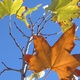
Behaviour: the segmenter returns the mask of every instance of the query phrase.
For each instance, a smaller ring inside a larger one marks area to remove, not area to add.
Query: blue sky
[[[0,19],[0,73],[3,69],[5,69],[4,65],[1,62],[3,62],[9,67],[16,69],[20,69],[22,66],[22,61],[18,58],[21,58],[21,53],[20,51],[15,44],[13,40],[9,34],[9,16],[6,16],[2,19]],[[12,29],[12,33],[15,38],[21,47],[25,47],[27,42],[27,38],[23,37],[21,33],[15,28],[14,21],[16,22],[18,26],[25,34],[29,36],[30,34],[30,29],[27,28],[25,24],[21,21],[17,19],[16,19],[15,15],[12,15],[11,19]],[[28,7],[34,7],[38,4],[42,4],[42,6],[38,9],[40,10],[38,10],[31,15],[32,20],[34,23],[38,20],[37,19],[42,17],[44,12],[45,12],[42,7],[46,5],[51,3],[51,0],[25,0],[23,5],[26,5]],[[58,24],[51,21],[49,21],[45,26],[44,31],[43,29],[42,33],[53,33],[60,32],[61,30],[60,26]],[[20,73],[12,71],[8,71],[4,72],[0,77],[0,80],[19,80],[21,79],[20,74]],[[58,40],[62,33],[52,36],[48,37],[47,40],[51,46]],[[53,72],[55,71],[50,71],[52,72],[48,75],[47,80],[59,80],[57,73]],[[76,45],[75,47],[72,51],[72,53],[80,53],[80,48],[79,50],[80,45],[80,41],[75,41]],[[80,39],[80,19],[75,19],[74,21],[79,28],[78,29],[76,33],[76,34]],[[28,52],[29,53],[31,53],[32,49],[31,45]],[[27,74],[27,77],[31,72],[30,70]],[[40,79],[42,80],[44,78]],[[48,72],[47,70],[46,72]]]

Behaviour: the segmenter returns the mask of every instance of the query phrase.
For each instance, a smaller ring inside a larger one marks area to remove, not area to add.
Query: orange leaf
[[[32,70],[36,72],[39,72],[45,69],[50,68],[52,70],[53,70],[58,73],[58,75],[60,79],[61,80],[68,80],[66,79],[71,80],[69,79],[68,79],[72,73],[80,64],[74,57],[69,54],[73,48],[74,46],[75,29],[75,24],[73,24],[73,26],[61,36],[59,40],[51,47],[45,39],[41,36],[34,36],[34,45],[36,52],[36,54],[32,56],[29,60],[29,62],[28,62],[30,66],[30,70]]]
[[[76,75],[79,76],[80,76],[80,70],[76,69],[75,72]]]
[[[27,54],[22,55],[24,56],[24,60],[28,62],[29,62],[29,61],[32,56],[33,55]]]

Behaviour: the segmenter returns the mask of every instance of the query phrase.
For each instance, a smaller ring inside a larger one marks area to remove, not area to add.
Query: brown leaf
[[[74,70],[76,71],[74,71],[77,76],[80,76],[80,70],[76,69]]]
[[[72,56],[78,61],[80,62],[80,54],[73,54]]]
[[[71,56],[69,52],[71,52],[72,48],[73,50],[74,45],[75,29],[75,24],[73,24],[73,26],[61,36],[59,40],[51,47],[45,39],[41,36],[34,36],[34,45],[36,52],[36,54],[32,56],[29,60],[29,62],[28,62],[30,66],[30,70],[32,70],[36,72],[39,72],[47,68],[51,68],[49,69],[53,70],[58,73],[58,75],[60,79],[61,80],[70,80],[70,79],[69,77],[76,68],[76,66],[77,68],[80,64],[73,56]]]

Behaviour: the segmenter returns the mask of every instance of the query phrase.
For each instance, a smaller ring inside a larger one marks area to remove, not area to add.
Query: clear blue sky
[[[4,68],[5,70],[4,64],[3,66],[1,62],[3,62],[8,66],[15,69],[20,69],[22,65],[21,60],[18,59],[21,58],[21,53],[20,51],[16,46],[14,42],[10,36],[9,33],[9,16],[6,16],[2,19],[0,19],[0,73]],[[20,29],[23,30],[26,35],[29,35],[30,34],[30,30],[27,28],[23,22],[17,19],[16,19],[15,15],[12,15],[12,19],[11,17],[12,21],[11,20],[12,24],[12,33],[15,38],[21,47],[25,47],[27,42],[27,39],[24,37],[22,35],[15,27],[14,22],[15,21]],[[40,10],[38,10],[31,15],[33,22],[35,22],[38,18],[42,17],[42,16],[44,12],[43,8],[42,8],[43,6],[51,3],[51,0],[25,0],[23,5],[26,5],[28,7],[34,7],[38,4],[42,4],[42,6],[38,9]],[[0,80],[20,80],[21,78],[20,79],[20,74],[16,72],[12,71],[8,71],[4,72],[0,77]],[[60,26],[56,23],[51,22],[53,21],[49,21],[46,25],[46,26],[42,32],[45,33],[53,33],[61,31]],[[48,37],[47,40],[51,46],[58,40],[61,35],[61,33],[53,36]],[[51,72],[47,78],[47,80],[59,80],[57,73],[56,73],[53,71],[51,71]],[[80,45],[80,41],[75,41],[76,45],[77,44],[73,50],[72,53],[80,53],[80,48],[79,50]],[[79,38],[80,38],[80,19],[75,19],[74,21],[79,27],[76,33]],[[30,53],[32,49],[30,46],[29,53]],[[29,70],[29,73],[26,75],[28,76],[30,72]]]

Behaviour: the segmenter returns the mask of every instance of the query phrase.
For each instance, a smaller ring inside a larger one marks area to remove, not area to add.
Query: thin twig
[[[50,69],[49,71],[44,79],[45,80],[46,80],[46,79],[51,71]]]
[[[31,16],[30,14],[29,18],[28,18],[31,24],[31,26],[33,26],[33,22],[32,21]]]
[[[61,33],[63,31],[59,31],[61,32],[57,32],[52,34],[46,34],[40,33],[40,35],[47,36],[51,36]]]
[[[42,17],[42,21],[41,22],[38,26],[37,31],[37,35],[38,35],[40,30],[40,26],[41,26],[45,19],[45,17]]]
[[[12,38],[14,41],[16,45],[20,50],[22,53],[23,49],[24,48],[21,48],[19,44],[18,44],[16,40],[13,36],[11,30],[11,28],[9,28],[10,33],[9,33]]]
[[[35,52],[35,48],[33,48],[32,52],[32,56]]]
[[[45,25],[51,18],[51,16],[49,19],[45,20],[46,19],[45,17],[44,22],[42,26],[38,31],[38,34],[40,34],[43,29],[44,29]]]
[[[22,75],[21,73],[22,77],[21,75],[21,80],[24,80],[25,77],[28,69],[28,64],[24,62],[26,61],[22,60]],[[24,54],[28,53],[29,46],[31,43],[33,39],[33,36],[31,35],[27,42],[26,47],[24,51]]]
[[[43,17],[42,18],[38,18],[38,19],[34,24],[33,26],[34,28]]]
[[[17,26],[16,22],[14,22],[14,23],[16,27],[23,35],[24,36],[28,38],[30,38],[26,35],[25,35],[23,31]]]
[[[24,53],[28,53],[29,46],[31,43],[33,39],[33,36],[31,34],[30,38],[29,38],[27,43],[26,46]]]
[[[34,33],[34,28],[33,23],[31,18],[31,14],[29,18],[28,18],[31,24],[31,30],[33,36]]]
[[[21,69],[19,70],[8,67],[3,61],[2,64],[7,68],[5,69],[4,70],[0,72],[0,75],[6,71],[10,71],[10,70],[18,72],[21,72]]]

